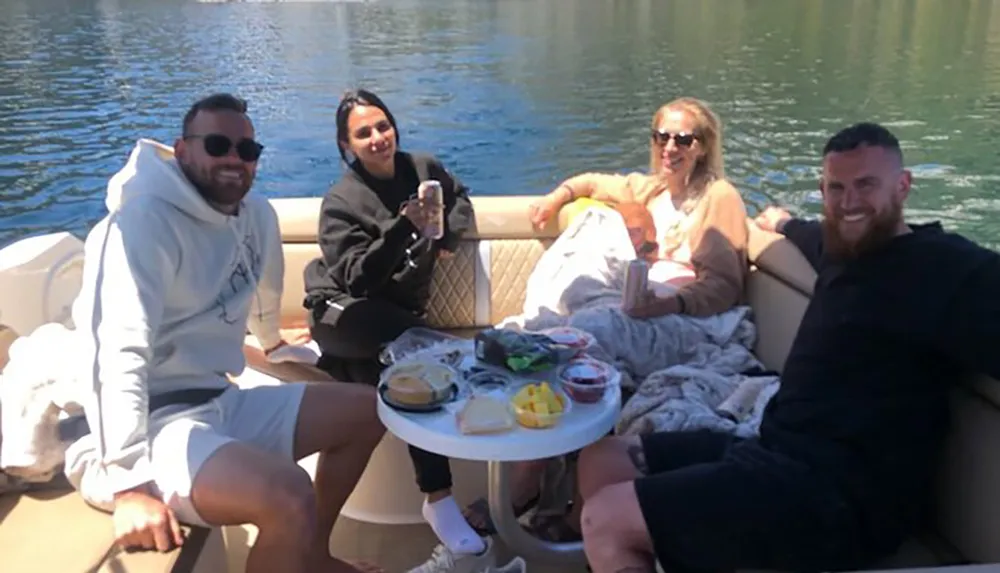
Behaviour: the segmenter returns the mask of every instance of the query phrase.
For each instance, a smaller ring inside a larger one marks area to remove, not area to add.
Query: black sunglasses
[[[184,137],[185,140],[190,139],[202,139],[204,148],[207,154],[216,158],[226,156],[234,146],[233,142],[229,137],[219,134],[209,134],[205,135],[189,135]],[[252,139],[244,138],[235,143],[236,153],[241,160],[245,162],[256,162],[262,154],[264,146]]]
[[[694,134],[684,132],[680,132],[675,134],[670,132],[664,131],[652,130],[651,135],[654,141],[659,145],[666,146],[672,138],[678,147],[690,147],[697,138]]]

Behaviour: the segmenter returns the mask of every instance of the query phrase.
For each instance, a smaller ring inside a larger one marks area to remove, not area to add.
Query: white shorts
[[[212,401],[193,408],[178,411],[168,407],[154,413],[150,420],[151,460],[155,487],[180,521],[195,525],[208,525],[196,512],[191,501],[191,487],[204,462],[225,444],[236,441],[248,444],[268,452],[293,460],[295,430],[300,406],[306,385],[298,383],[242,389],[234,385]],[[113,511],[113,495],[99,474],[100,458],[95,435],[91,434],[73,444],[67,454],[67,474],[88,503],[106,511]]]

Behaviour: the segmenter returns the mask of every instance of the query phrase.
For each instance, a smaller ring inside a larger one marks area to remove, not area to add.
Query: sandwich
[[[468,399],[463,407],[456,415],[461,434],[482,434],[497,433],[507,431],[514,427],[514,420],[507,403],[486,395],[473,395]]]

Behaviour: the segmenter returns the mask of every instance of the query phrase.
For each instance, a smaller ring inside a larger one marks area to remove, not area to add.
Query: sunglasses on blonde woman
[[[684,132],[674,133],[666,131],[652,130],[651,133],[652,138],[658,145],[665,146],[672,138],[678,147],[690,147],[696,139],[696,135]]]

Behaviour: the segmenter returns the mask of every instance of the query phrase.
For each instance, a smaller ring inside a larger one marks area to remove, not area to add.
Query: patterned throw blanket
[[[625,404],[616,430],[619,434],[640,434],[656,431],[710,429],[748,437],[757,433],[764,406],[778,388],[778,376],[766,374],[751,350],[757,337],[750,307],[740,306],[713,317],[699,318],[683,315],[671,315],[645,320],[633,319],[620,310],[624,269],[635,253],[620,215],[611,209],[593,208],[581,213],[540,259],[528,280],[526,299],[522,314],[502,321],[497,327],[517,327],[532,331],[564,325],[590,332],[601,347],[595,350],[596,357],[611,362],[622,371],[624,388],[636,392]],[[719,413],[720,408],[733,413],[729,417]]]

